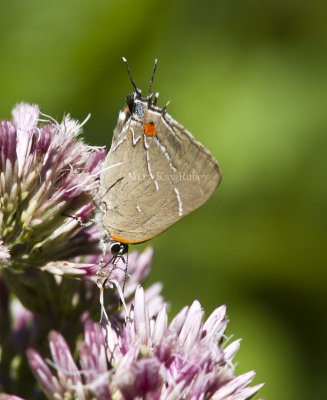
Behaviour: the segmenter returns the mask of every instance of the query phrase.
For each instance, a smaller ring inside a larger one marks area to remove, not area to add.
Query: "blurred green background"
[[[206,145],[218,160],[223,172],[223,183],[207,204],[151,242],[156,251],[151,281],[163,281],[165,298],[171,302],[172,314],[198,297],[208,315],[218,304],[227,303],[230,322],[227,333],[244,339],[237,357],[237,374],[253,369],[258,372],[254,383],[267,382],[259,396],[266,399],[327,399],[326,249],[327,151],[327,45],[326,2],[309,2],[302,0],[282,0],[158,1],[12,0],[0,2],[0,102],[1,118],[9,118],[12,107],[22,100],[39,104],[44,112],[59,119],[68,111],[75,118],[83,120],[89,112],[93,116],[84,129],[87,139],[93,145],[110,145],[112,132],[126,96],[132,89],[121,56],[128,58],[137,86],[146,91],[155,57],[159,61],[153,89],[160,92],[159,106],[171,100],[167,111]]]

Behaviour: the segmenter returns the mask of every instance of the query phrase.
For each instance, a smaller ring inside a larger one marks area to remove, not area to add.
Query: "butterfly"
[[[166,112],[167,104],[164,108],[157,107],[158,93],[153,96],[151,89],[157,64],[155,60],[147,97],[143,97],[132,78],[127,60],[123,58],[132,84],[135,90],[126,100],[126,106],[119,114],[117,126],[114,130],[111,147],[107,155],[100,178],[100,190],[103,208],[103,218],[102,222],[109,237],[111,253],[115,255],[121,255],[127,252],[129,244],[142,243],[160,234],[206,202],[220,184],[222,175],[216,160],[204,146],[200,143],[181,125]]]

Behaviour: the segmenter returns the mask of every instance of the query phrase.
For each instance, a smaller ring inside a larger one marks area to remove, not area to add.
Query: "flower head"
[[[86,222],[93,213],[93,197],[97,187],[97,180],[105,155],[105,150],[88,147],[78,136],[82,130],[82,125],[66,116],[60,124],[49,117],[42,120],[40,110],[36,105],[20,104],[13,111],[13,121],[3,121],[0,125],[0,172],[1,176],[0,193],[0,262],[16,269],[24,269],[30,266],[40,266],[51,260],[65,259],[76,252],[76,236],[83,228],[81,222]],[[90,237],[84,236],[85,244],[89,243]],[[79,249],[83,248],[79,242]]]
[[[60,334],[50,333],[50,347],[53,361],[51,365],[55,366],[56,371],[54,376],[49,367],[38,353],[30,349],[28,353],[29,362],[38,381],[49,399],[83,398],[88,399],[123,399],[127,400],[146,399],[171,400],[183,399],[244,400],[253,396],[262,385],[247,387],[256,374],[251,372],[235,377],[232,360],[239,347],[239,340],[224,348],[222,343],[227,322],[225,306],[217,308],[204,324],[204,313],[198,301],[194,302],[191,307],[186,307],[168,324],[166,309],[164,304],[156,317],[150,318],[143,289],[139,286],[136,291],[134,303],[126,325],[115,321],[102,326],[87,321],[85,327],[84,341],[78,343],[79,356],[81,371],[75,365],[68,346]]]

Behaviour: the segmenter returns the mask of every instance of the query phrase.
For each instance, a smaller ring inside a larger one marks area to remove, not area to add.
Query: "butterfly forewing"
[[[221,179],[221,174],[216,161],[211,155],[200,143],[196,142],[192,135],[168,115],[163,115],[160,109],[148,109],[145,113],[143,122],[135,121],[128,117],[124,122],[124,115],[121,113],[113,138],[112,145],[104,166],[104,171],[101,176],[101,191],[106,204],[105,223],[111,235],[127,243],[135,243],[145,241],[161,233],[182,218],[206,202],[217,187]],[[153,123],[155,134],[148,136],[144,135],[146,123]],[[116,164],[120,164],[112,168],[107,168]]]

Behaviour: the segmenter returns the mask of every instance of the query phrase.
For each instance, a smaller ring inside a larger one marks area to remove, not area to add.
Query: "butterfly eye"
[[[134,97],[131,93],[131,95],[128,95],[126,99],[126,103],[128,107],[130,114],[133,114],[134,110]]]

